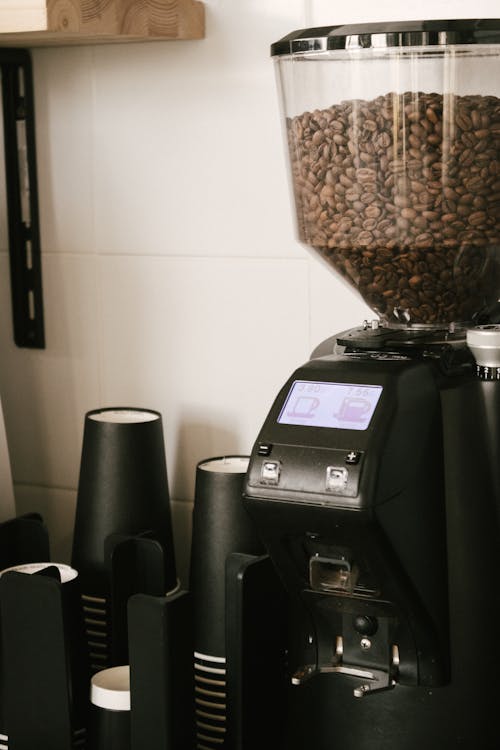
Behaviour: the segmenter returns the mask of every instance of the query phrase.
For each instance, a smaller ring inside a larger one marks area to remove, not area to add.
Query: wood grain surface
[[[36,27],[26,31],[26,7],[21,25],[20,9],[16,9],[15,4],[5,3],[3,8],[0,0],[0,46],[37,46],[46,45],[163,39],[167,40],[203,38],[205,31],[203,3],[196,0],[37,0],[31,0],[32,18],[36,20]],[[9,32],[9,12],[11,16],[13,33]]]

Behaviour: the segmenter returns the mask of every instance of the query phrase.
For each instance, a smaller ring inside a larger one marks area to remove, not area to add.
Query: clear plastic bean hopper
[[[362,296],[386,325],[445,327],[466,325],[497,301],[500,287],[499,249],[500,235],[500,93],[498,21],[400,24],[309,30],[288,36],[272,47],[279,82],[299,238]]]

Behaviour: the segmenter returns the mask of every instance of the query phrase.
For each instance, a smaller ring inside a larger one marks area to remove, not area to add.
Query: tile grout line
[[[98,332],[96,337],[97,359],[97,402],[96,407],[103,403],[104,362],[103,353],[104,349],[103,336],[103,302],[102,295],[101,262],[97,239],[96,193],[97,173],[97,150],[95,134],[97,131],[97,90],[96,67],[96,50],[93,46],[90,51],[91,87],[91,122],[90,135],[91,141],[89,148],[92,156],[91,179],[91,200],[92,232],[94,267],[94,287],[96,298],[96,319]]]

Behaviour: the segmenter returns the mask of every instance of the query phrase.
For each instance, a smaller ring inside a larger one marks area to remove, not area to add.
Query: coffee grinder
[[[275,400],[252,450],[243,503],[254,521],[288,598],[283,651],[286,672],[285,703],[279,747],[288,750],[456,750],[491,750],[498,747],[500,695],[494,684],[500,665],[497,637],[500,621],[500,225],[500,19],[375,24],[309,29],[292,33],[272,46],[280,91],[299,240],[348,283],[375,312],[374,320],[329,338],[289,378]]]

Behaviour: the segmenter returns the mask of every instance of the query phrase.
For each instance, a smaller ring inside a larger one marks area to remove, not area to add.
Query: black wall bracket
[[[41,256],[38,203],[33,82],[31,56],[28,50],[20,49],[0,48],[0,59],[2,86],[5,162],[12,307],[15,343],[20,347],[45,348],[42,287]]]

